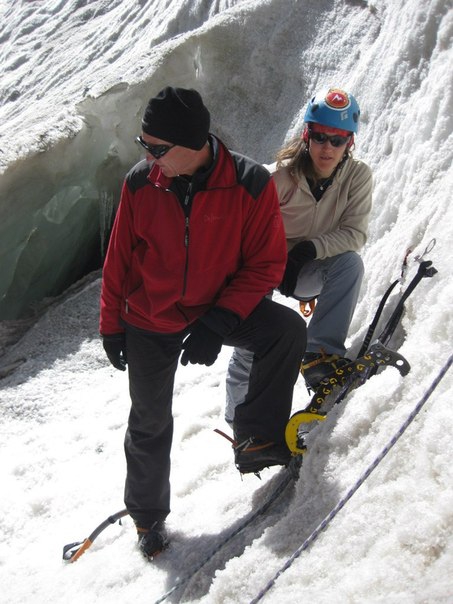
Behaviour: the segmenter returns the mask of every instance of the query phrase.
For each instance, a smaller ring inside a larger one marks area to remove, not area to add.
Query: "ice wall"
[[[371,263],[379,254],[379,240],[389,237],[395,240],[395,258],[384,261],[395,267],[408,244],[423,247],[425,239],[444,229],[444,242],[452,232],[440,217],[448,211],[447,199],[452,187],[452,97],[451,64],[452,12],[446,0],[422,0],[367,2],[363,0],[242,0],[192,1],[136,0],[21,3],[4,1],[0,22],[1,63],[4,73],[0,95],[1,176],[0,189],[0,319],[17,317],[42,297],[55,295],[91,266],[101,252],[100,221],[109,222],[109,209],[116,205],[123,175],[140,155],[133,142],[147,99],[168,84],[197,87],[212,112],[212,129],[232,147],[267,163],[285,139],[300,130],[306,99],[321,86],[339,84],[352,90],[360,100],[363,119],[356,150],[375,170],[375,205],[366,260]],[[367,285],[369,297],[377,296],[383,285],[375,280]],[[408,228],[407,212],[419,214]]]
[[[265,161],[280,144],[295,111],[299,108],[306,84],[303,73],[294,77],[292,66],[302,51],[293,31],[294,20],[306,29],[304,44],[309,44],[313,26],[331,7],[333,2],[293,3],[291,14],[281,10],[281,3],[232,0],[205,2],[138,2],[131,0],[124,2],[42,2],[38,4],[6,2],[2,8],[0,38],[4,75],[0,97],[1,175],[0,192],[0,319],[12,319],[32,311],[34,303],[46,296],[55,296],[98,261],[103,242],[99,224],[109,224],[110,210],[117,203],[123,174],[140,156],[133,143],[147,99],[167,84],[198,87],[212,111],[213,129],[234,147]],[[281,103],[282,93],[290,102]]]

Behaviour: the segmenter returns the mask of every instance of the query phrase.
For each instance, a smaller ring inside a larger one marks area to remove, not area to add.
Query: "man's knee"
[[[264,299],[248,319],[247,318],[239,329],[225,340],[225,344],[246,349],[245,359],[247,363],[250,353],[261,355],[270,350],[278,343],[279,349],[291,349],[295,341],[300,340],[305,343],[306,333],[306,327],[305,322],[299,313],[277,302]],[[241,365],[242,355],[241,350],[239,355],[233,354],[235,365]]]
[[[272,328],[275,334],[288,339],[305,341],[306,337],[306,323],[300,314],[296,311],[288,307],[281,305],[277,305],[280,307],[276,313],[273,321]]]

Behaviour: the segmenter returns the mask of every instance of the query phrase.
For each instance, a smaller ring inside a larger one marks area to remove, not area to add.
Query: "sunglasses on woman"
[[[156,159],[163,157],[167,152],[176,145],[169,145],[161,144],[153,145],[145,142],[141,136],[137,136],[135,139],[135,142],[145,149],[149,153]]]
[[[351,137],[350,135],[346,136],[336,135],[328,135],[324,133],[320,132],[315,132],[311,130],[309,132],[309,136],[312,141],[318,144],[325,144],[328,140],[333,147],[340,147],[348,143]]]

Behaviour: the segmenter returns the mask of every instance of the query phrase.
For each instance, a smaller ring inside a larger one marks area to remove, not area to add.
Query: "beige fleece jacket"
[[[372,172],[368,165],[360,160],[349,158],[338,171],[332,183],[327,189],[318,203],[311,193],[306,177],[302,176],[297,183],[284,166],[273,174],[277,190],[289,249],[301,240],[311,240],[315,245],[318,259],[323,259],[348,251],[358,251],[366,243],[368,223],[372,202]]]

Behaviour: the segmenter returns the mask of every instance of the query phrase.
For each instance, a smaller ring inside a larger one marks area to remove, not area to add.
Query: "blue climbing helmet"
[[[353,95],[339,88],[331,88],[320,92],[311,98],[306,109],[304,120],[307,123],[316,123],[331,127],[356,133],[358,132],[360,113],[359,105]]]

